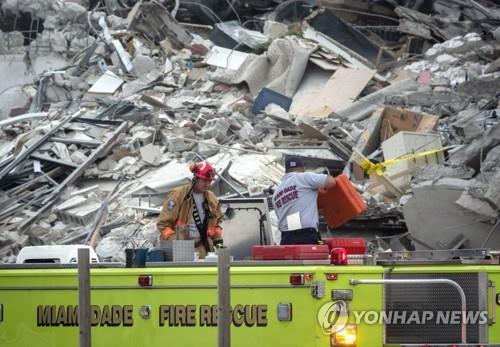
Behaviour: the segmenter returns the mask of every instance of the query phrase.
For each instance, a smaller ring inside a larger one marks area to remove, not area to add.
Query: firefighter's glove
[[[163,240],[167,240],[171,238],[171,237],[175,235],[175,231],[171,228],[169,227],[165,227],[161,232],[161,239]]]
[[[220,227],[209,227],[207,231],[208,236],[213,239],[216,238],[221,238],[222,236],[222,228]]]

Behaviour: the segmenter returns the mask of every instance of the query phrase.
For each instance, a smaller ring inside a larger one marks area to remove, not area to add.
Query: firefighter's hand
[[[174,236],[175,236],[175,232],[172,228],[168,227],[165,227],[161,232],[161,239],[164,240],[168,240]]]
[[[207,231],[208,236],[213,239],[216,238],[221,238],[222,236],[222,228],[220,227],[209,227]]]
[[[217,255],[218,253],[218,249],[223,246],[223,239],[215,239],[217,240],[213,240],[214,250]]]

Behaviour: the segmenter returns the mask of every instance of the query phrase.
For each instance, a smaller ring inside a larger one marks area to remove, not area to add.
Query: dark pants
[[[320,240],[319,234],[315,228],[304,228],[302,229],[294,230],[281,232],[281,240],[280,244],[283,245],[306,244],[318,244]]]

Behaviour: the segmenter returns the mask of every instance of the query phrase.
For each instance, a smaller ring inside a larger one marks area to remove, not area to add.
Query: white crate
[[[433,133],[411,132],[402,131],[388,139],[382,143],[383,156],[385,161],[392,159],[401,157],[405,155],[425,151],[442,148],[441,135]],[[392,176],[407,170],[432,164],[435,164],[444,162],[444,156],[442,151],[434,154],[416,159],[400,161],[393,165],[387,167],[386,172],[388,176]],[[399,187],[405,188],[409,187],[411,180],[410,174],[396,179],[392,182]]]

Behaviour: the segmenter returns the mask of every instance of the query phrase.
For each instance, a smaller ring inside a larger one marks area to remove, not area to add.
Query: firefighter
[[[301,159],[297,157],[287,157],[285,161],[285,174],[280,184],[276,189],[273,195],[272,201],[279,223],[279,229],[281,233],[281,245],[294,244],[316,244],[321,241],[318,230],[318,221],[317,198],[319,189],[328,189],[335,186],[336,182],[334,177],[324,174],[319,174],[305,171],[304,165]]]
[[[176,232],[180,239],[191,239],[195,241],[195,246],[196,250],[199,254],[200,258],[204,258],[207,253],[213,251],[215,246],[222,244],[222,229],[221,225],[223,218],[219,202],[214,193],[210,191],[211,184],[215,178],[215,170],[210,163],[206,162],[192,163],[189,168],[193,175],[192,183],[181,186],[170,192],[165,200],[157,225],[162,240],[171,240],[176,239]]]

